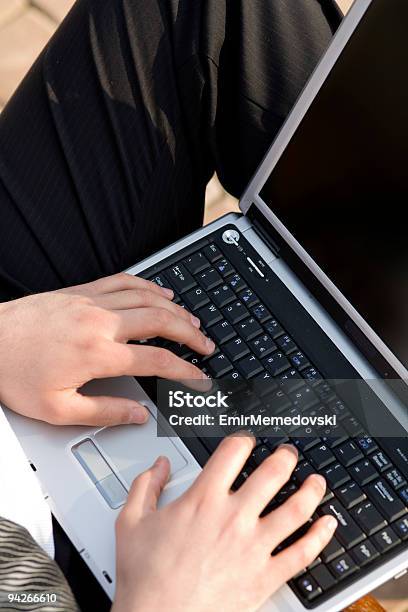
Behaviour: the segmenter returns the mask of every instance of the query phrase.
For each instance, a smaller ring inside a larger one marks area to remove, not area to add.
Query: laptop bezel
[[[405,367],[363,318],[261,198],[260,193],[274,168],[282,156],[319,92],[370,6],[374,0],[356,0],[339,27],[329,47],[317,66],[277,136],[247,187],[239,203],[241,212],[250,217],[262,218],[264,228],[270,235],[279,250],[306,286],[324,306],[350,339],[355,343],[380,376],[386,379],[402,379],[406,384],[408,380],[408,371]],[[404,401],[408,400],[408,384],[403,389]],[[398,385],[399,396],[403,385]]]

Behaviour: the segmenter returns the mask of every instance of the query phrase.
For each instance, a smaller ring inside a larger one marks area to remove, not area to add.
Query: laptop
[[[314,470],[324,475],[329,485],[325,499],[317,513],[333,513],[340,523],[333,539],[316,561],[287,584],[264,605],[264,611],[338,611],[386,581],[404,575],[408,566],[408,249],[404,208],[408,201],[408,86],[406,78],[408,5],[405,0],[356,0],[240,201],[241,214],[229,214],[146,259],[127,271],[175,290],[175,300],[193,311],[201,319],[203,330],[216,341],[217,352],[205,360],[179,345],[165,345],[207,371],[214,379],[266,380],[286,411],[294,407],[303,414],[323,409],[337,416],[335,429],[302,437],[297,431],[284,431],[281,436],[298,445],[300,458],[292,480],[273,503],[279,504]],[[172,475],[159,503],[170,503],[190,486],[213,450],[207,439],[195,437],[157,436],[157,406],[141,380],[121,378],[89,383],[88,393],[131,397],[145,404],[152,414],[147,425],[111,428],[53,427],[8,412],[8,418],[38,476],[53,513],[109,597],[115,593],[115,557],[114,524],[133,478],[152,464],[157,455],[169,456]],[[375,435],[346,402],[333,380],[359,380],[364,387],[373,428],[382,423]],[[255,430],[258,445],[240,476],[241,482],[272,449],[277,440],[266,436]]]

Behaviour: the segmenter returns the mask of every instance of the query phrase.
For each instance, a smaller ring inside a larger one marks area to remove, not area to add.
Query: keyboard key
[[[319,565],[310,571],[312,577],[316,580],[317,584],[321,587],[323,591],[326,591],[332,587],[336,584],[336,580],[326,567],[321,563]]]
[[[267,322],[264,327],[266,331],[270,334],[273,339],[275,339],[285,332],[284,331],[284,330],[281,326],[277,321],[278,320],[273,319],[273,320]]]
[[[289,357],[289,359],[294,367],[295,367],[299,370],[301,370],[309,365],[308,359],[306,357],[301,351],[297,351]]]
[[[363,430],[361,423],[359,422],[357,418],[350,414],[345,417],[342,421],[342,425],[348,433],[350,437],[355,437],[359,435]]]
[[[407,485],[407,481],[399,470],[395,468],[392,468],[392,469],[385,473],[384,474],[384,478],[387,482],[391,484],[393,488],[397,490],[398,489],[406,485]]]
[[[232,362],[242,358],[250,352],[248,347],[241,338],[235,338],[224,345],[222,350]]]
[[[258,322],[252,317],[237,324],[236,328],[238,332],[244,340],[248,341],[254,338],[262,332],[262,329]]]
[[[189,270],[190,273],[194,275],[210,267],[210,264],[206,257],[200,252],[194,254],[186,259],[184,262],[185,267]]]
[[[316,469],[312,466],[310,462],[304,461],[297,465],[293,473],[293,477],[300,485],[312,474],[316,474]]]
[[[229,279],[228,277],[228,281],[227,281],[233,291],[234,289],[235,293],[240,291],[246,287],[246,284],[239,274],[235,273]]]
[[[320,444],[306,453],[307,458],[310,460],[317,470],[319,470],[327,466],[331,463],[335,461],[335,457],[325,444]]]
[[[355,482],[351,481],[336,490],[336,495],[343,506],[348,510],[366,499],[366,496],[361,489]]]
[[[223,313],[226,319],[230,321],[234,325],[238,323],[250,315],[249,311],[241,301],[237,301],[231,304],[230,304],[223,309]]]
[[[237,391],[246,388],[246,382],[245,380],[239,372],[235,369],[231,371],[222,378],[226,381],[234,384],[231,387],[231,391],[235,393]]]
[[[215,268],[223,278],[225,278],[231,274],[235,273],[235,271],[231,264],[227,259],[223,258],[224,259],[217,260],[217,261],[214,265]]]
[[[348,467],[357,461],[363,458],[363,453],[359,449],[356,444],[352,441],[348,441],[334,449],[334,453],[339,461],[346,467]]]
[[[388,454],[391,460],[404,476],[408,481],[408,437],[403,438],[382,438],[378,441],[382,447]]]
[[[304,598],[308,601],[311,601],[321,594],[322,590],[313,577],[308,573],[297,579],[296,584],[303,598]]]
[[[232,368],[232,364],[227,358],[226,356],[221,353],[214,357],[207,362],[207,366],[214,378],[218,378],[224,375],[229,372]]]
[[[318,395],[321,401],[325,403],[330,401],[330,400],[334,398],[334,394],[333,390],[327,382],[323,382],[315,387],[315,391]]]
[[[370,536],[380,529],[384,528],[387,524],[384,518],[370,501],[366,501],[350,511],[351,515],[360,526],[366,534]]]
[[[278,383],[281,388],[287,393],[292,393],[299,389],[300,387],[304,386],[304,382],[300,375],[296,369],[288,370],[278,378]]]
[[[254,468],[247,464],[243,470],[241,472],[237,478],[232,486],[232,489],[235,490],[239,489],[242,485],[249,477],[254,470]]]
[[[340,503],[332,500],[322,507],[318,512],[322,515],[331,514],[338,520],[338,526],[335,533],[335,536],[339,542],[343,545],[346,550],[356,545],[360,542],[365,539],[365,535],[361,529],[350,515]]]
[[[231,302],[235,300],[235,295],[228,285],[223,285],[210,292],[209,295],[212,301],[218,308],[222,308]]]
[[[392,524],[392,528],[394,529],[398,536],[401,540],[405,540],[408,539],[408,517],[404,517],[397,520],[397,521]]]
[[[158,274],[160,275],[156,275],[150,279],[149,280],[154,283],[163,288],[165,288],[173,290],[173,288],[170,284],[166,277],[162,274]]]
[[[360,486],[364,486],[373,480],[378,477],[378,473],[371,462],[367,459],[366,459],[350,467],[349,471],[352,477]]]
[[[292,339],[289,335],[286,334],[277,338],[276,342],[281,351],[285,353],[286,354],[288,354],[294,351],[294,350],[298,348]]]
[[[259,301],[257,297],[253,292],[251,289],[247,288],[239,293],[238,295],[239,297],[249,309],[256,305]]]
[[[391,468],[392,466],[390,461],[386,455],[381,451],[377,451],[371,455],[370,458],[374,465],[377,469],[378,471],[382,472]]]
[[[174,354],[183,359],[187,358],[193,351],[187,346],[183,344],[177,343],[170,343],[167,347],[167,349],[172,351]]]
[[[194,311],[206,305],[209,301],[207,294],[200,287],[196,287],[185,294],[183,298],[189,310]]]
[[[272,377],[269,372],[263,371],[251,380],[251,386],[255,393],[261,396],[267,396],[273,392],[274,390],[278,388],[276,382]],[[290,405],[290,403],[286,405]]]
[[[236,366],[237,368],[245,378],[250,378],[261,372],[262,372],[263,368],[261,362],[253,355],[249,355],[237,363]]]
[[[321,473],[326,479],[328,487],[331,489],[335,489],[341,486],[350,480],[350,475],[340,463],[335,463],[324,469]]]
[[[272,318],[270,313],[268,309],[262,304],[258,304],[258,305],[252,308],[252,313],[255,318],[261,323],[263,323],[267,321]]]
[[[336,397],[335,399],[331,400],[328,404],[328,408],[331,413],[337,417],[337,419],[341,419],[348,415],[350,413],[349,412],[345,404],[340,399]]]
[[[309,450],[321,442],[320,438],[314,436],[309,432],[310,428],[301,427],[295,430],[291,435],[291,439],[294,445],[303,452],[305,452]]]
[[[220,285],[223,281],[222,277],[219,274],[214,268],[210,268],[196,276],[198,281],[205,291],[209,291]]]
[[[367,435],[361,435],[354,440],[366,456],[367,455],[368,455],[379,448],[376,442],[372,438]]]
[[[267,408],[271,415],[277,415],[281,413],[291,406],[291,403],[288,397],[281,390],[275,391],[269,384],[264,382],[264,373],[262,373],[254,380],[258,381],[262,381],[258,384],[263,386],[259,387],[255,382],[255,389],[259,389],[258,393],[262,396],[265,396],[264,401]],[[266,395],[263,391],[262,388],[267,386],[268,392]]]
[[[315,368],[311,366],[307,368],[302,371],[302,375],[308,382],[311,386],[321,383],[323,378],[320,372]]]
[[[394,490],[382,479],[377,479],[367,486],[366,486],[364,490],[367,496],[375,505],[386,519],[389,522],[396,520],[407,513],[407,509]]]
[[[208,260],[212,263],[213,263],[222,257],[223,257],[223,255],[219,248],[214,244],[210,244],[210,245],[206,247],[203,249],[203,253]]]
[[[216,307],[215,305],[211,303],[204,307],[200,309],[196,314],[200,320],[203,327],[206,328],[211,326],[218,322],[222,319],[222,315],[220,311]]]
[[[408,487],[404,487],[401,489],[399,489],[398,493],[404,504],[408,507]]]
[[[165,273],[166,277],[169,281],[172,286],[179,294],[183,294],[193,288],[196,284],[195,280],[182,263],[172,267],[166,270]]]
[[[203,356],[196,353],[192,353],[184,357],[184,360],[199,368],[200,368],[201,364],[202,364]]]
[[[271,375],[275,377],[282,373],[290,367],[290,363],[284,354],[280,352],[276,352],[271,355],[263,360],[264,366]]]
[[[252,350],[257,357],[261,358],[265,357],[277,349],[276,344],[268,334],[263,335],[258,337],[250,342],[249,344]]]
[[[321,557],[324,563],[328,563],[346,551],[344,548],[338,541],[334,536],[330,541],[322,551],[321,553]]]
[[[345,553],[332,562],[331,562],[329,567],[331,571],[338,580],[340,580],[348,576],[357,570],[358,568],[352,558],[346,553]]]
[[[368,539],[350,550],[350,554],[359,566],[362,567],[377,558],[379,554],[377,550],[372,543]]]
[[[334,448],[342,443],[348,439],[348,436],[346,432],[339,423],[338,425],[327,428],[322,427],[318,429],[323,441],[331,448]]]
[[[251,455],[251,460],[258,466],[268,457],[271,455],[271,451],[266,445],[262,445],[255,448]]]
[[[399,538],[395,532],[391,527],[387,527],[387,528],[374,535],[372,538],[372,541],[381,554],[386,552],[401,542],[400,538]]]
[[[222,344],[230,340],[236,336],[236,332],[229,322],[224,320],[209,328],[208,332],[210,334],[217,344]]]
[[[305,386],[295,392],[290,394],[290,398],[294,406],[299,412],[303,412],[310,408],[318,403],[318,399],[311,388],[309,386]]]

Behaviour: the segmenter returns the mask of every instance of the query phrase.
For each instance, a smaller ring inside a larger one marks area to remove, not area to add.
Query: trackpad
[[[151,414],[149,421],[142,426],[134,425],[119,426],[102,430],[95,435],[95,440],[102,450],[114,471],[118,473],[129,486],[139,474],[149,468],[160,455],[166,456],[170,460],[172,477],[187,465],[187,461],[176,447],[170,438],[164,437],[157,437],[156,421]]]

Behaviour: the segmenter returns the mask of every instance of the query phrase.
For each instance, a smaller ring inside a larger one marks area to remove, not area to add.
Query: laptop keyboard
[[[282,550],[304,534],[315,519],[324,514],[332,514],[338,519],[338,527],[334,537],[315,562],[288,583],[306,607],[312,607],[346,583],[351,575],[358,578],[363,570],[375,564],[408,538],[408,438],[390,438],[374,439],[367,434],[360,423],[307,356],[256,293],[241,276],[217,245],[210,242],[196,252],[154,275],[142,274],[160,286],[173,289],[176,303],[185,307],[201,319],[203,332],[214,340],[217,349],[210,357],[204,357],[191,351],[187,346],[160,339],[148,343],[164,347],[203,370],[212,378],[233,381],[236,389],[250,379],[252,392],[243,392],[242,403],[244,413],[262,414],[265,409],[264,392],[273,397],[274,413],[285,415],[298,414],[309,415],[332,414],[337,416],[337,425],[330,430],[305,433],[302,429],[283,429],[269,438],[262,426],[251,429],[258,443],[234,485],[237,489],[262,462],[282,443],[293,443],[299,450],[298,464],[289,483],[285,485],[263,513],[269,512],[289,498],[311,473],[319,473],[325,477],[327,484],[326,494],[317,511],[310,521],[279,546],[273,554]],[[204,438],[203,442],[211,454],[219,442],[218,438]],[[225,434],[234,433],[231,427]],[[231,411],[239,411],[235,404]]]

